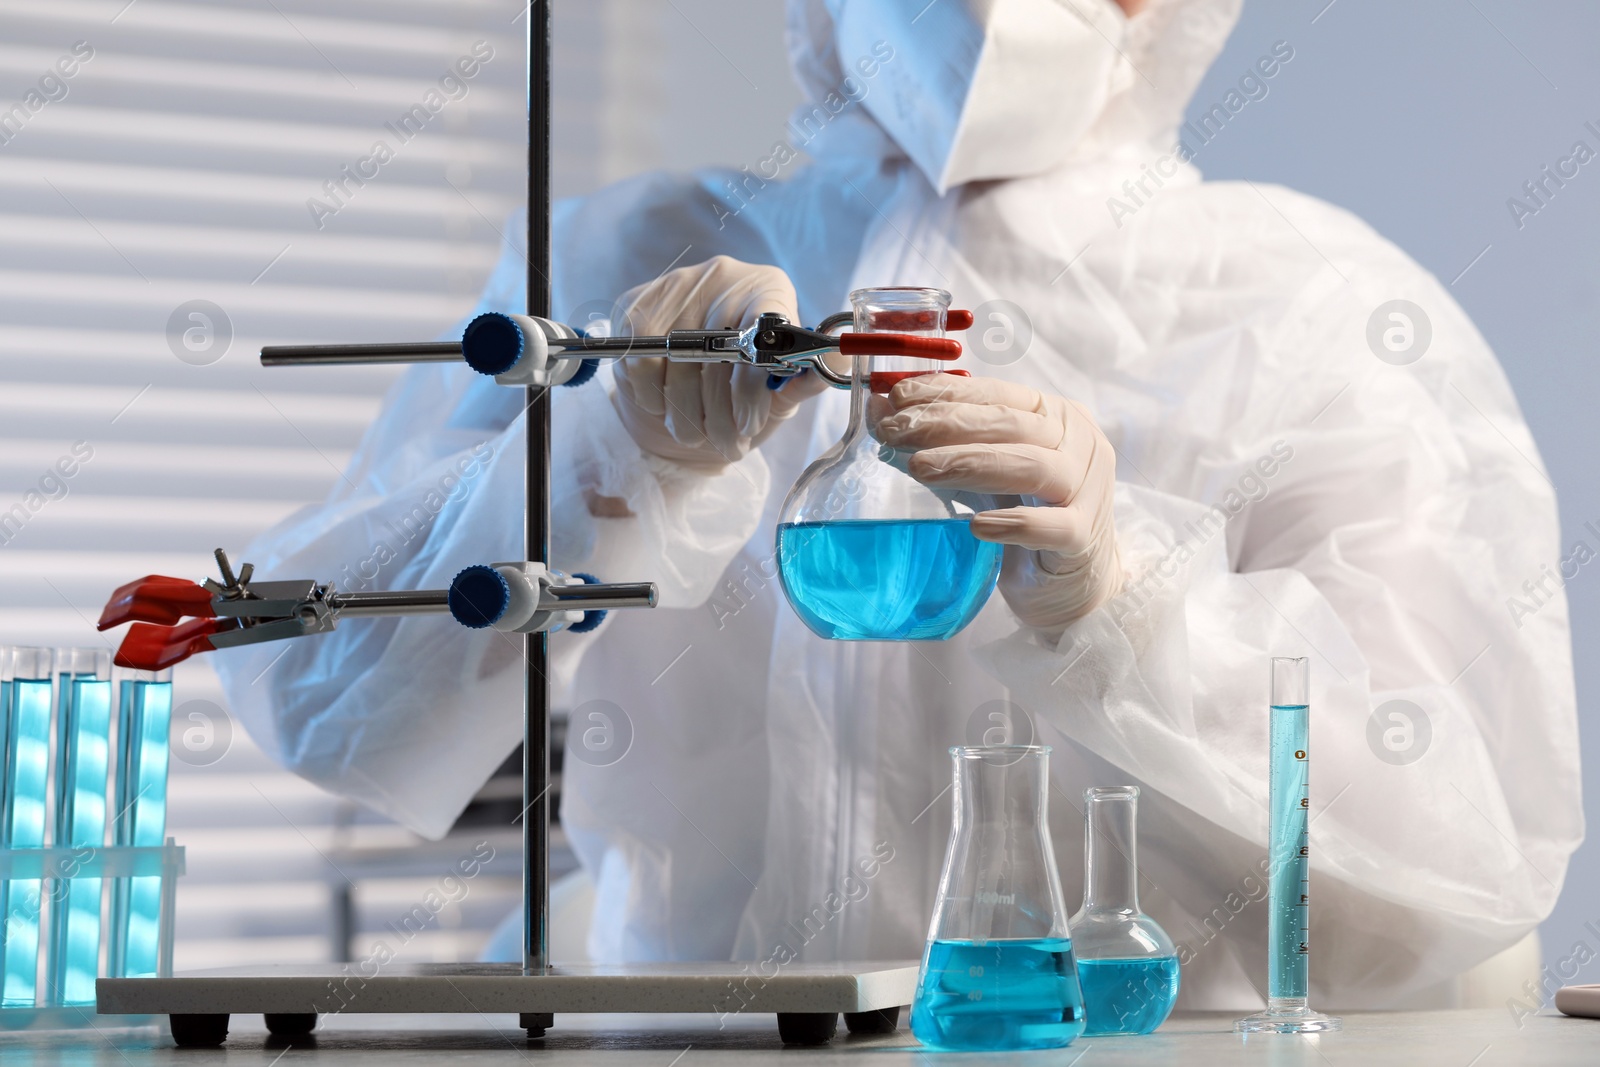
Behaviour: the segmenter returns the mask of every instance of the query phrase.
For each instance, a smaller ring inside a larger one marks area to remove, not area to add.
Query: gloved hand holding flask
[[[871,416],[879,441],[913,453],[907,466],[911,474],[929,486],[1024,498],[1025,504],[982,513],[972,518],[971,530],[978,539],[1007,545],[999,586],[1016,616],[1030,627],[1057,633],[1114,597],[1124,582],[1114,528],[1115,452],[1087,410],[1073,401],[1023,385],[992,378],[966,378],[941,373],[900,381],[886,397],[873,397]]]

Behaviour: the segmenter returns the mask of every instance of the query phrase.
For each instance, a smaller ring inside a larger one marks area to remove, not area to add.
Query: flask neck
[[[954,749],[954,817],[930,937],[941,940],[1033,939],[1069,936],[1068,918],[1047,823],[1048,748],[1043,746],[969,746]]]
[[[1030,850],[1048,841],[1047,820],[1047,757],[1026,752],[1026,746],[994,746],[985,758],[957,759],[955,776],[956,816],[960,828],[972,833],[982,832],[981,828],[1003,827],[1005,832],[982,842],[986,849],[1004,848]]]
[[[1137,791],[1131,790],[1090,790],[1086,797],[1085,870],[1084,911],[1102,911],[1139,912],[1135,831]]]
[[[945,290],[916,287],[878,287],[855,290],[850,295],[854,319],[853,328],[856,333],[890,333],[943,338],[951,295]],[[907,378],[949,369],[938,360],[905,356],[855,357],[853,365],[852,430],[864,424],[867,411],[867,394],[887,394],[896,383]]]
[[[872,356],[854,356],[852,362],[852,374],[850,396],[849,421],[845,437],[845,441],[855,441],[867,436],[866,416],[871,392],[869,384],[872,365]]]

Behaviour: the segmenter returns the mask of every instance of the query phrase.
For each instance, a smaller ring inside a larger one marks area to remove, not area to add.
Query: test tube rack
[[[530,1041],[541,1039],[558,1013],[774,1013],[785,1043],[822,1044],[834,1037],[841,1012],[852,1033],[886,1033],[895,1030],[901,1007],[912,1003],[919,969],[917,961],[785,965],[772,975],[757,973],[751,964],[724,962],[570,966],[548,960],[550,720],[549,635],[537,632],[525,636],[523,877],[525,926],[522,964],[390,964],[368,974],[350,965],[228,969],[153,978],[104,978],[97,983],[99,1013],[168,1016],[173,1038],[181,1046],[215,1046],[226,1040],[231,1014],[264,1014],[270,1032],[289,1037],[310,1033],[321,1013],[516,1013]],[[551,313],[551,51],[550,0],[532,0],[527,7],[528,171],[527,314],[547,318]],[[526,559],[548,561],[550,541],[551,398],[549,389],[528,387],[527,392]]]
[[[0,849],[0,883],[39,881],[40,908],[33,916],[40,928],[38,958],[44,958],[49,938],[44,934],[53,918],[52,910],[64,897],[63,888],[75,879],[100,879],[114,895],[116,884],[131,878],[160,878],[160,906],[157,936],[157,978],[168,978],[172,973],[176,879],[185,872],[185,850],[169,838],[164,846],[117,846],[97,848],[52,847],[28,849]],[[114,1018],[101,1017],[92,1004],[61,1004],[45,982],[40,984],[37,1002],[31,1006],[0,1007],[0,1031],[69,1029],[88,1025],[129,1027],[157,1023],[155,1015],[118,1015]]]

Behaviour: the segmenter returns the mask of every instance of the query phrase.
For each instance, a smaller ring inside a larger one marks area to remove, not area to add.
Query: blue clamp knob
[[[480,373],[492,377],[509,372],[522,357],[526,345],[521,326],[509,316],[498,312],[487,312],[476,317],[467,325],[462,338],[462,353],[467,364]]]
[[[527,347],[524,326],[511,316],[498,312],[486,312],[473,319],[464,330],[461,343],[463,358],[468,365],[481,374],[492,377],[508,373],[515,368],[524,357]],[[592,379],[600,366],[599,359],[583,359],[570,378],[560,384],[567,386],[579,386]]]
[[[594,630],[603,622],[608,613],[605,609],[585,611],[580,621],[567,627],[568,632],[575,633],[586,633]],[[584,573],[574,573],[573,577],[581,580],[586,584],[600,584],[598,578],[590,574]]]
[[[566,387],[575,387],[583,385],[594,378],[598,372],[601,363],[600,359],[586,358],[581,361],[579,368],[570,379],[560,384]]]
[[[463,626],[476,629],[489,627],[502,618],[510,604],[511,592],[509,582],[494,568],[485,564],[467,566],[452,580],[448,593],[448,605],[451,615]]]

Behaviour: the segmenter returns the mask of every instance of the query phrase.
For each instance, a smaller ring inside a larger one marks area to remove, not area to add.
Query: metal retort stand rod
[[[268,1029],[284,1037],[311,1033],[321,1013],[517,1013],[530,1039],[542,1038],[557,1013],[626,1012],[776,1015],[784,1042],[819,1045],[833,1038],[841,1012],[854,1033],[890,1033],[895,1029],[901,1006],[911,1004],[917,982],[918,962],[787,963],[769,975],[748,962],[553,965],[549,957],[550,718],[551,700],[549,633],[525,633],[523,871],[524,933],[521,964],[387,964],[369,975],[347,964],[230,968],[165,977],[99,979],[96,1010],[103,1015],[167,1015],[179,1046],[213,1047],[226,1041],[231,1014],[265,1014]],[[528,104],[527,316],[551,317],[551,0],[531,0],[527,7]],[[547,386],[528,386],[525,413],[527,443],[525,545],[527,561],[549,563],[552,390]],[[351,360],[351,346],[305,346],[281,360],[263,350],[263,362],[387,362],[396,346],[373,346],[369,359]],[[454,360],[460,344],[406,345],[408,361]]]
[[[524,916],[523,971],[531,975],[543,975],[548,967],[549,926],[550,649],[548,632],[525,634],[523,872]],[[528,187],[527,192],[527,314],[543,318],[552,316],[551,257],[551,33],[549,0],[534,0],[527,8]],[[526,406],[526,559],[548,562],[550,545],[550,466],[552,418],[550,388],[528,388]],[[536,1020],[524,1020],[531,1030],[539,1024]]]

